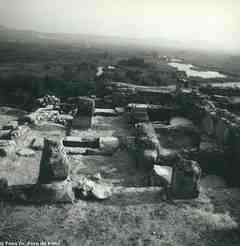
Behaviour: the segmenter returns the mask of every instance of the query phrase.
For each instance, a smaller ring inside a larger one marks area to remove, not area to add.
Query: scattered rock
[[[18,144],[22,146],[29,146],[32,141],[33,138],[32,133],[30,127],[23,125],[24,126],[19,126],[15,129],[13,130],[9,133],[10,135],[11,140],[13,140]]]
[[[91,180],[89,178],[83,177],[81,177],[74,181],[75,182],[74,189],[76,193],[76,196],[86,198],[94,198],[99,200],[103,200],[106,199],[112,195],[112,187],[108,186],[108,185]]]
[[[92,178],[94,180],[99,181],[103,178],[102,177],[100,173],[97,173],[93,175]]]
[[[57,122],[60,117],[60,114],[58,110],[54,110],[51,108],[41,108],[34,112],[34,113],[36,116],[36,120],[38,123],[45,122]]]
[[[63,124],[61,125],[67,126],[71,125],[72,121],[74,118],[74,117],[68,114],[60,114],[58,118],[56,119],[56,123]]]
[[[118,115],[122,115],[125,111],[124,107],[115,107],[115,110]]]
[[[17,155],[25,157],[29,157],[35,155],[35,152],[33,150],[26,148],[19,148],[21,149],[17,149],[16,154],[17,152]]]
[[[109,187],[105,185],[95,183],[95,184],[91,192],[92,192],[92,195],[96,198],[100,200],[102,200],[106,199],[111,196],[112,193],[110,187]]]
[[[53,95],[45,95],[45,96],[41,98],[37,98],[34,104],[35,107],[37,108],[41,108],[46,107],[50,105],[54,106],[55,107],[59,106],[60,104],[60,99]]]
[[[25,124],[38,125],[44,122],[58,122],[60,118],[60,114],[58,110],[54,110],[50,107],[46,107],[48,108],[40,108],[33,112],[22,117],[18,120],[20,124]]]

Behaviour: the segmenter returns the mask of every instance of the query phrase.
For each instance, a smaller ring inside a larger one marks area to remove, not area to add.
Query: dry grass
[[[84,245],[129,245],[166,245],[179,246],[186,245],[207,246],[211,245],[215,246],[238,245],[240,241],[238,224],[230,211],[224,213],[214,212],[214,204],[207,198],[207,194],[204,194],[198,199],[189,203],[183,201],[179,201],[175,204],[169,204],[161,200],[161,197],[158,192],[150,192],[145,191],[135,198],[124,194],[119,198],[113,196],[110,200],[101,203],[95,202],[80,201],[72,205],[45,205],[37,207],[31,206],[25,206],[1,204],[1,240],[39,240],[60,241],[64,245]]]

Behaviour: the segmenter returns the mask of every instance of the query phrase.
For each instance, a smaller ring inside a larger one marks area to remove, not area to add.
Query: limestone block
[[[58,141],[51,139],[44,138],[44,147],[43,151],[40,166],[39,183],[50,183],[48,182],[63,180],[67,178],[69,173],[69,162],[61,140]]]

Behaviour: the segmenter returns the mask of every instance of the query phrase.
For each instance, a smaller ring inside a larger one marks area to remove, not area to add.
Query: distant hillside
[[[181,42],[173,41],[165,39],[144,39],[126,38],[114,36],[103,36],[83,34],[77,34],[55,33],[45,33],[36,31],[24,30],[20,30],[10,29],[0,25],[0,42],[33,43],[59,43],[79,45],[83,45],[87,48],[97,45],[106,46],[110,45],[117,46],[125,46],[130,47],[128,46],[143,47],[154,47],[152,48],[163,47],[173,48],[182,47]]]

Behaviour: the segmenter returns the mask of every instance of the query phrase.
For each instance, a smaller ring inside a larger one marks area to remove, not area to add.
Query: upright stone
[[[215,132],[215,126],[214,117],[213,113],[212,116],[209,112],[209,114],[205,114],[207,115],[202,119],[202,127],[204,132],[208,135],[213,135]]]
[[[221,144],[224,144],[228,134],[229,134],[229,128],[227,123],[225,119],[223,118],[221,118],[217,121],[216,126],[216,137],[217,141]]]
[[[154,164],[156,164],[158,158],[161,150],[161,147],[158,139],[154,129],[151,123],[147,123],[143,122],[145,123],[139,123],[135,125],[136,133],[136,156],[137,162],[139,167],[143,167],[148,169],[152,169]]]
[[[95,107],[95,102],[93,99],[85,97],[78,97],[76,101],[77,111],[75,117],[72,122],[72,126],[73,128],[77,128],[84,129],[91,128],[92,124],[92,118],[94,113]]]
[[[69,171],[69,164],[67,156],[63,146],[62,141],[57,141],[50,139],[45,138],[44,141],[44,149],[43,149],[41,161],[40,166],[39,183],[49,183],[53,181],[57,181],[64,180],[68,177]]]
[[[173,197],[179,199],[191,199],[196,198],[199,196],[200,190],[200,182],[201,170],[197,163],[197,162],[190,160],[186,160],[182,158],[181,158],[177,164],[175,165],[173,169],[172,180],[171,192]]]

